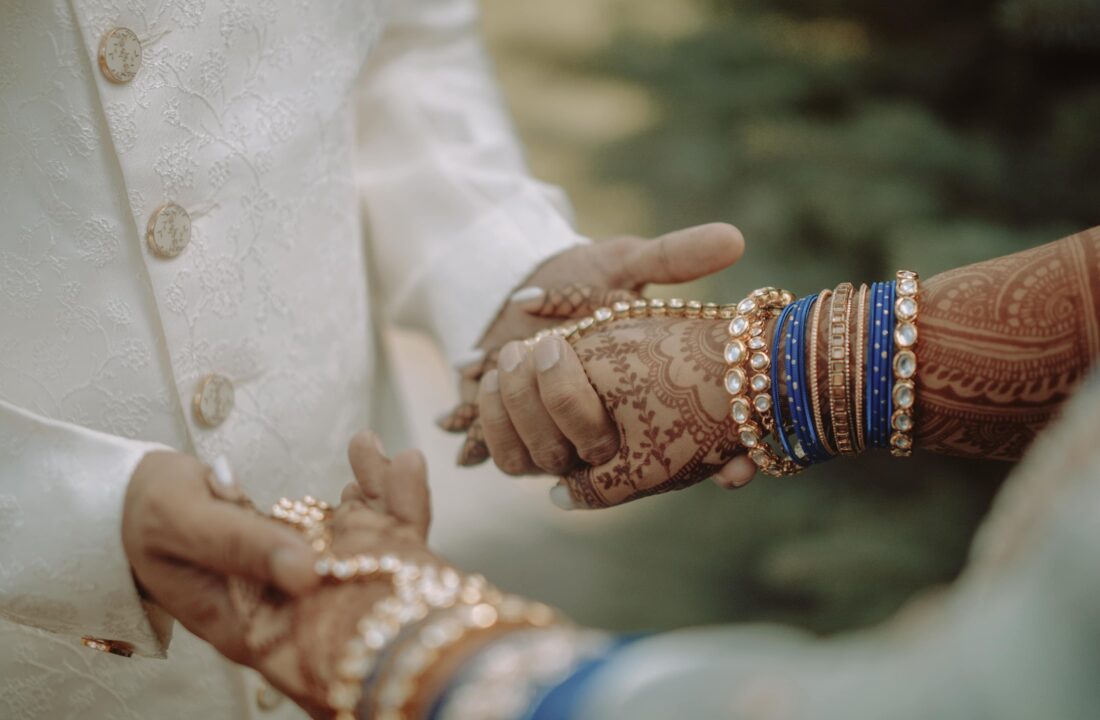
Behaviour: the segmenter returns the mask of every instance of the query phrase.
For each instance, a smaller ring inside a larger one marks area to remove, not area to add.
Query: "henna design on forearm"
[[[738,449],[722,386],[726,366],[722,355],[726,338],[723,322],[671,319],[625,320],[579,341],[576,346],[580,358],[624,440],[616,457],[602,466],[581,468],[567,478],[576,499],[586,507],[602,507],[678,489],[698,482],[717,471]]]
[[[1041,247],[942,273],[924,282],[919,321],[916,439],[920,447],[942,453],[1009,460],[1019,459],[1039,431],[1048,424],[1100,354],[1100,228],[1094,228]]]

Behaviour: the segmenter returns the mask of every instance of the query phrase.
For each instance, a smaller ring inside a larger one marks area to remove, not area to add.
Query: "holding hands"
[[[755,469],[743,456],[728,465],[736,450],[722,381],[725,371],[721,325],[710,321],[671,318],[624,321],[577,342],[575,347],[554,334],[533,342],[520,339],[618,302],[637,301],[646,283],[686,282],[717,272],[739,260],[745,246],[739,232],[730,225],[712,224],[678,231],[649,242],[626,238],[578,248],[551,260],[527,282],[549,290],[519,292],[486,337],[487,359],[463,374],[463,403],[441,423],[445,430],[467,433],[458,464],[475,465],[491,457],[500,469],[511,475],[547,473],[564,477],[550,495],[563,508],[608,506],[690,485],[718,472],[727,487],[745,484]],[[492,348],[505,337],[512,338],[497,353]]]
[[[737,229],[725,224],[710,224],[673,232],[650,242],[626,237],[570,250],[546,263],[528,281],[487,334],[483,346],[487,352],[485,360],[463,371],[460,406],[440,422],[445,430],[467,433],[459,459],[461,465],[475,465],[491,457],[503,471],[513,475],[543,473],[565,475],[582,467],[603,465],[619,454],[623,427],[603,400],[586,368],[568,343],[522,341],[538,332],[619,301],[633,301],[648,283],[677,283],[698,279],[732,265],[740,258],[745,244]]]

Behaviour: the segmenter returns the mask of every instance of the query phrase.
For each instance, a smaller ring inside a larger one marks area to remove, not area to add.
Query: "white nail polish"
[[[213,461],[211,466],[214,478],[219,485],[225,488],[229,488],[233,487],[235,483],[229,461],[223,456],[219,456]]]
[[[553,335],[542,339],[535,345],[533,355],[536,367],[539,372],[545,372],[556,365],[560,359],[559,339]]]
[[[545,296],[545,292],[542,288],[536,287],[525,287],[518,290],[510,296],[510,301],[514,303],[521,303],[540,299]]]
[[[498,360],[499,368],[506,372],[512,372],[520,365],[523,360],[527,348],[520,342],[513,341],[504,346],[501,352]]]
[[[485,356],[485,351],[478,349],[474,349],[462,353],[454,362],[454,367],[461,370],[482,362]]]
[[[574,502],[567,486],[563,485],[557,485],[550,489],[550,498],[554,505],[563,510],[572,510],[578,508]]]

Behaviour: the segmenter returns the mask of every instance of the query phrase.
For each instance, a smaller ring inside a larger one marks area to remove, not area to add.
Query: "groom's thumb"
[[[686,282],[698,279],[731,266],[741,258],[744,250],[744,239],[736,227],[723,223],[712,223],[674,231],[649,241],[640,241],[627,255],[623,261],[624,286],[635,287],[650,283],[666,284]]]

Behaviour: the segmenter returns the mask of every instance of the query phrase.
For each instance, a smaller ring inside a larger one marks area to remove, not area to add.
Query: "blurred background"
[[[749,244],[743,263],[714,279],[685,288],[660,288],[655,293],[729,302],[761,284],[777,284],[803,294],[847,280],[864,282],[891,277],[897,267],[911,267],[925,275],[1046,242],[1099,222],[1100,209],[1100,4],[1094,0],[768,0],[484,0],[484,25],[501,81],[536,176],[565,187],[573,201],[580,230],[595,239],[623,233],[651,236],[686,225],[721,219],[739,225]],[[707,622],[783,621],[825,634],[883,620],[913,596],[952,580],[963,565],[969,541],[1008,467],[922,455],[908,462],[873,456],[831,463],[786,480],[762,478],[737,493],[723,493],[709,485],[597,514],[555,512],[548,504],[545,479],[516,483],[490,471],[454,471],[455,441],[430,428],[431,415],[452,395],[447,368],[416,338],[401,337],[397,354],[418,357],[418,365],[403,363],[419,444],[431,448],[440,548],[508,585],[556,603],[581,621],[620,629],[663,628]],[[533,528],[522,538],[506,528],[517,523]]]

